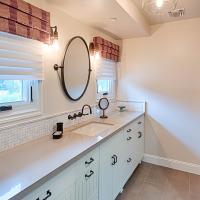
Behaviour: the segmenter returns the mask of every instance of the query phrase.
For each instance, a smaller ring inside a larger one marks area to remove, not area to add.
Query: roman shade
[[[111,60],[115,62],[118,62],[119,60],[120,53],[120,49],[119,45],[117,45],[98,36],[99,37],[94,37],[93,39],[94,47],[94,51],[99,52],[100,56],[105,59]]]
[[[45,43],[49,43],[50,39],[50,13],[45,11],[26,2],[22,0],[0,0],[0,31],[5,32],[6,32],[24,37],[40,41]]]
[[[0,79],[7,80],[43,80],[43,44],[40,42],[17,36],[6,33],[1,32],[0,35]]]
[[[96,79],[99,80],[116,80],[117,78],[117,71],[116,73],[117,69],[116,62],[109,60],[101,58],[97,60],[95,64],[96,75]]]

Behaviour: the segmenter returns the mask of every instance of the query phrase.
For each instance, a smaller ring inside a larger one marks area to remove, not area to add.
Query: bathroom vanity
[[[15,200],[82,200],[114,200],[123,189],[123,187],[137,166],[142,160],[144,152],[144,112],[127,112],[119,113],[112,114],[108,119],[93,119],[87,122],[65,129],[63,138],[59,140],[52,140],[49,135],[42,138],[17,147],[12,150],[6,151],[0,154],[0,159],[4,161],[0,168],[0,200],[4,200],[8,197]],[[95,135],[90,135],[84,134],[84,130],[90,129],[93,123],[99,124],[102,130]]]

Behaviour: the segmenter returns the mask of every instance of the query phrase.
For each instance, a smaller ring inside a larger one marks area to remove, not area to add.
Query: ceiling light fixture
[[[177,4],[177,1],[179,0],[142,0],[142,9],[146,12],[151,15],[164,15],[169,14],[167,13],[171,10],[174,10],[176,8]]]

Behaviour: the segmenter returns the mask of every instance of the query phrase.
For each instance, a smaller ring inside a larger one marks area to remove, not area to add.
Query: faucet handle
[[[82,112],[78,112],[77,117],[82,117],[83,116]]]
[[[69,120],[73,120],[75,118],[73,116],[69,115],[68,114],[68,118]]]
[[[74,113],[73,117],[75,120],[77,116],[78,117],[79,116],[75,113]]]

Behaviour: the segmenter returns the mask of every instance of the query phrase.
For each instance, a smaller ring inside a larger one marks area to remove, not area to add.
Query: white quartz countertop
[[[40,180],[46,177],[56,170],[57,170],[64,165],[69,165],[77,159],[89,149],[95,146],[106,139],[117,131],[122,128],[127,124],[131,122],[139,117],[145,113],[141,112],[126,112],[120,113],[118,112],[113,114],[107,119],[92,119],[92,121],[96,121],[114,124],[109,129],[100,135],[93,137],[83,135],[79,135],[71,132],[72,127],[65,129],[62,139],[57,140],[53,140],[51,135],[46,136],[41,138],[16,147],[12,149],[0,153],[0,200],[15,199],[15,196],[24,192]]]

